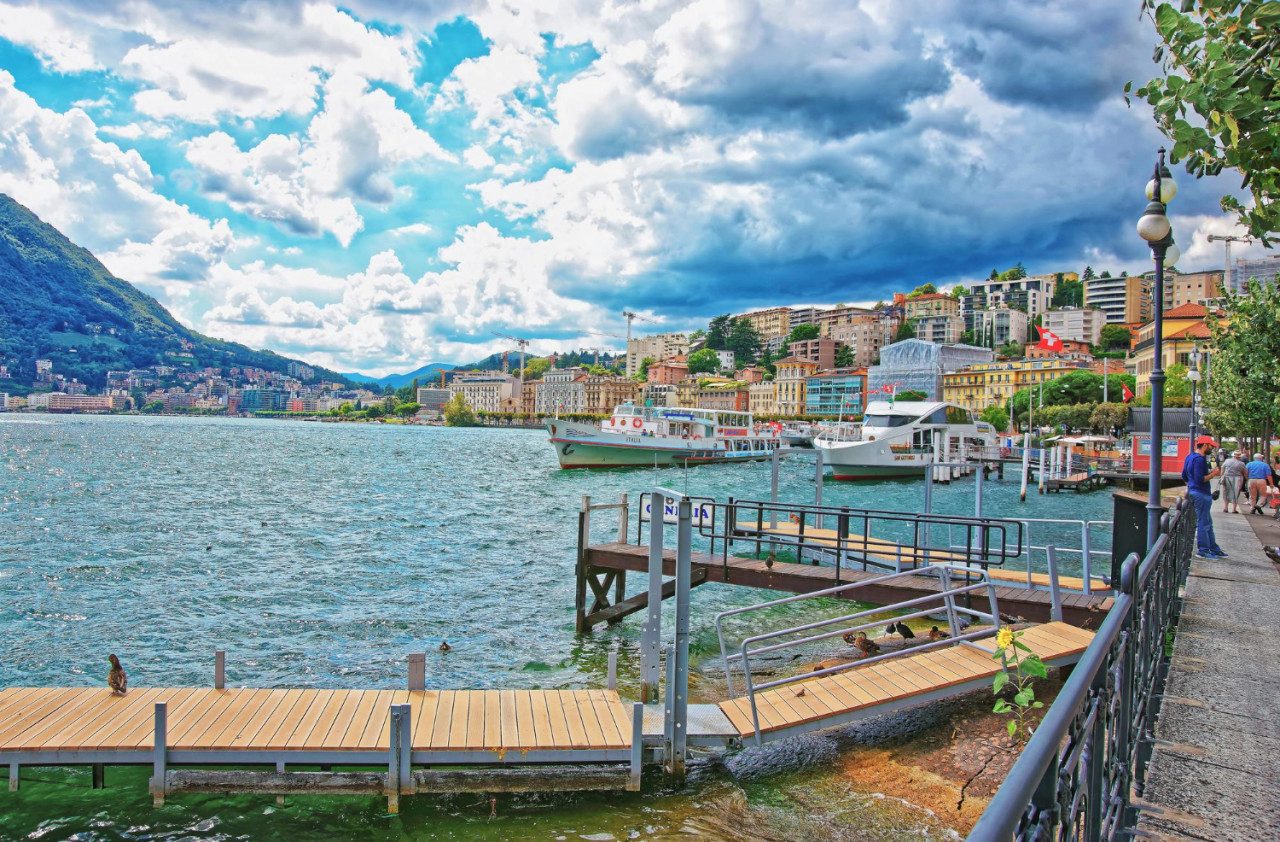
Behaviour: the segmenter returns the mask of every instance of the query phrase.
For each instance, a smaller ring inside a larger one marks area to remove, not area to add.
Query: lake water
[[[768,463],[702,466],[684,470],[560,471],[542,432],[223,419],[0,415],[0,602],[0,685],[101,685],[108,651],[120,654],[134,686],[208,684],[215,649],[225,649],[230,686],[402,688],[408,652],[427,651],[428,688],[603,687],[609,648],[620,647],[620,691],[633,695],[639,617],[587,637],[575,637],[573,607],[576,514],[583,494],[605,502],[661,484],[697,495],[759,499],[768,495]],[[273,799],[182,797],[160,811],[150,807],[143,770],[109,770],[107,791],[88,790],[87,772],[34,769],[18,794],[0,793],[0,839],[281,838],[426,839],[683,839],[709,804],[771,822],[778,792],[813,790],[800,757],[773,775],[740,782],[724,771],[697,776],[687,793],[507,798],[496,820],[474,797],[406,799],[400,818],[386,817],[381,799],[299,799],[280,809]],[[1006,480],[987,482],[984,513],[991,516],[1108,519],[1110,494],[1032,496],[1020,504],[1013,470]],[[914,511],[922,505],[921,481],[844,484],[827,480],[822,487],[827,504]],[[714,654],[713,613],[774,595],[712,584],[693,591],[694,660]],[[852,838],[888,839],[907,829],[925,839],[940,833],[926,817],[873,798],[877,819]],[[784,467],[780,499],[812,501],[812,463],[805,460]],[[935,511],[972,513],[973,480],[936,488]],[[594,519],[600,539],[617,530],[611,512]],[[849,811],[874,794],[840,792]],[[444,638],[454,647],[446,656],[435,651]],[[732,838],[723,830],[701,832],[707,838]]]

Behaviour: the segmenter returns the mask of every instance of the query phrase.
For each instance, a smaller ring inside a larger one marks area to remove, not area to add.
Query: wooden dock
[[[757,559],[692,552],[692,586],[713,582],[799,594],[830,588],[836,585],[864,581],[884,575],[884,571],[869,571],[776,561],[772,563]],[[648,606],[648,593],[610,603],[607,587],[600,587],[597,580],[603,577],[608,581],[622,572],[648,570],[648,547],[616,542],[589,546],[584,553],[585,575],[596,597],[591,609],[582,611],[578,625],[586,631],[598,623],[615,622]],[[1050,591],[1009,585],[996,587],[1001,612],[1031,622],[1050,622],[1052,602]],[[1095,628],[1112,601],[1107,593],[1084,594],[1064,592],[1061,596],[1064,622],[1083,628]],[[856,591],[858,601],[887,605],[909,600],[937,591],[937,583],[919,579],[884,585],[871,585]],[[665,576],[675,576],[676,552],[669,549],[664,552],[663,571]]]
[[[992,657],[994,649],[971,643],[960,643],[914,654],[905,654],[843,672],[810,679],[754,695],[760,736],[775,739],[810,730],[815,722],[827,727],[848,722],[870,712],[879,713],[986,686],[1001,669],[1000,662]],[[1060,622],[1027,628],[1019,638],[1050,667],[1074,663],[1093,640],[1093,633]],[[719,706],[744,738],[757,734],[750,696],[740,696]]]
[[[1107,479],[1100,473],[1078,472],[1069,475],[1056,477],[1046,477],[1045,482],[1046,491],[1055,493],[1064,490],[1073,490],[1079,492],[1090,490],[1104,486]]]

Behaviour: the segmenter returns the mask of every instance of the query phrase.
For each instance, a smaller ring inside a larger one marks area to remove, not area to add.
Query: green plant
[[[991,657],[1001,662],[1002,670],[993,678],[993,693],[997,698],[992,712],[1008,715],[1007,729],[1011,738],[1021,734],[1024,739],[1029,738],[1034,731],[1031,711],[1044,707],[1043,702],[1035,700],[1033,683],[1035,679],[1047,677],[1047,669],[1041,659],[1020,640],[1022,633],[1005,626],[1000,629],[996,638],[997,652]],[[1000,695],[1010,683],[1015,691],[1011,701]]]

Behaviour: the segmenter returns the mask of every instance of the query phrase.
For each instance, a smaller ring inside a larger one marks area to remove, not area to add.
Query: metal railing
[[[828,675],[907,654],[913,654],[952,645],[976,645],[971,642],[992,635],[999,629],[1000,623],[995,587],[989,578],[979,573],[980,581],[973,582],[974,570],[947,564],[936,564],[925,568],[894,573],[859,582],[721,612],[715,616],[715,625],[726,674],[726,681],[730,698],[737,698],[733,677],[733,666],[741,664],[757,745],[761,740],[756,694],[786,684]],[[885,614],[893,612],[895,622],[945,613],[949,630],[949,637],[846,663],[759,683],[754,680],[751,667],[752,657],[849,635],[879,627]],[[742,640],[736,652],[729,652],[724,633],[724,618],[825,597],[846,597],[859,588],[870,587],[905,578],[929,578],[938,580],[940,590],[912,599],[750,636]],[[984,612],[957,602],[956,597],[970,594],[986,590],[990,612]],[[989,628],[967,632],[968,623],[961,620],[962,615],[990,624]],[[964,584],[953,584],[953,574],[957,575]],[[989,654],[995,650],[976,647]],[[880,619],[864,620],[874,615]]]
[[[798,560],[827,560],[836,568],[835,581],[839,585],[845,569],[901,571],[937,563],[970,563],[991,566],[1022,556],[1024,524],[1012,519],[893,512],[837,506],[796,504],[731,498],[726,502],[690,497],[694,505],[693,525],[698,536],[708,541],[711,555],[719,554],[726,580],[734,544],[752,546],[757,558],[766,552],[793,551]],[[933,535],[948,535],[958,539],[945,543],[931,539]],[[644,544],[643,520],[636,541]],[[641,513],[645,504],[642,494]]]
[[[1010,840],[1089,840],[1129,838],[1136,819],[1131,793],[1141,798],[1154,738],[1154,728],[1169,661],[1167,638],[1182,609],[1179,591],[1188,574],[1195,527],[1194,513],[1186,499],[1161,518],[1161,533],[1143,560],[1133,553],[1124,562],[1115,603],[1003,783],[968,838],[974,842],[1006,842]]]

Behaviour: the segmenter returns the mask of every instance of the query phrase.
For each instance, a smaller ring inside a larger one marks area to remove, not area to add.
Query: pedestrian
[[[1271,470],[1261,453],[1255,453],[1252,460],[1246,465],[1248,480],[1248,495],[1252,515],[1261,513],[1266,502],[1266,489],[1271,476]]]
[[[1197,557],[1207,559],[1226,558],[1227,554],[1216,542],[1212,520],[1212,496],[1209,480],[1219,474],[1218,468],[1210,468],[1207,456],[1218,445],[1210,436],[1202,436],[1195,441],[1194,451],[1187,456],[1182,473],[1183,480],[1187,483],[1188,493],[1196,512],[1197,526]]]
[[[1222,471],[1221,488],[1224,514],[1230,509],[1235,513],[1239,513],[1238,506],[1238,500],[1247,480],[1247,469],[1246,464],[1241,458],[1242,452],[1235,449],[1222,465]]]

